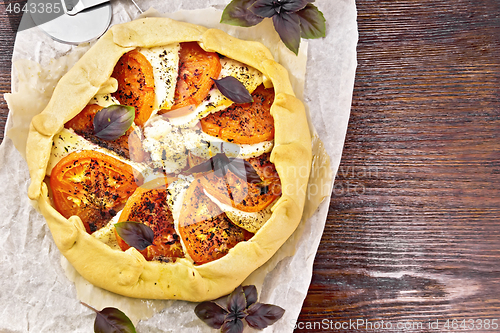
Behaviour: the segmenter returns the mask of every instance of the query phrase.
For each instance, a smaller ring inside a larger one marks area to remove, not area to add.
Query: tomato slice
[[[55,209],[67,218],[73,215],[79,216],[84,224],[88,233],[92,233],[106,225],[108,221],[122,209],[127,199],[134,192],[137,187],[132,168],[126,164],[105,154],[95,151],[81,151],[69,154],[56,164],[50,176],[50,183]]]
[[[99,138],[94,135],[93,121],[96,113],[103,109],[103,107],[96,104],[87,105],[80,113],[65,124],[65,128],[69,128],[74,129],[75,133],[96,144],[102,147],[113,151],[122,157],[139,162],[143,161],[145,157],[145,153],[142,148],[141,139],[136,131],[135,132],[131,126],[124,135],[113,141],[104,140]]]
[[[274,101],[274,88],[267,89],[261,84],[252,94],[254,102],[242,104],[235,104],[224,110],[211,114],[200,120],[203,132],[229,142],[240,144],[253,144],[265,141],[271,141],[274,137],[274,120],[270,113],[271,106]]]
[[[230,205],[237,209],[247,212],[256,212],[262,210],[271,204],[277,198],[281,195],[281,183],[274,164],[269,161],[269,154],[264,154],[260,156],[253,158],[247,160],[254,168],[263,181],[262,184],[247,183],[246,180],[240,178],[230,171],[227,172],[226,178],[218,177],[212,172],[200,176],[201,183],[208,193],[223,203]]]
[[[155,101],[155,88],[153,70],[152,66],[145,56],[136,50],[132,50],[123,55],[115,66],[112,76],[118,81],[118,90],[112,94],[122,105],[134,106],[135,110],[135,123],[141,127],[148,120],[153,110]]]
[[[177,81],[174,99],[174,104],[170,110],[180,109],[186,107],[193,108],[200,104],[207,96],[214,83],[211,78],[217,79],[221,70],[221,65],[217,53],[209,52],[204,51],[196,42],[186,42],[181,44],[181,48],[179,54],[179,75]],[[168,112],[168,110],[163,110],[158,113],[163,113]]]
[[[233,224],[223,211],[204,194],[202,185],[198,178],[190,186],[186,192],[179,218],[179,232],[184,242],[187,252],[196,264],[204,264],[220,258],[226,255],[237,243],[250,239],[253,234]]]
[[[154,231],[155,237],[152,245],[141,251],[146,260],[158,260],[166,262],[171,262],[177,259],[185,256],[180,242],[180,238],[175,230],[172,214],[167,204],[167,200],[166,179],[163,187],[151,189],[149,188],[138,187],[134,193],[128,200],[119,218],[119,222],[128,221],[138,222],[146,224]],[[118,244],[123,251],[127,250],[130,246],[114,231],[117,238]]]

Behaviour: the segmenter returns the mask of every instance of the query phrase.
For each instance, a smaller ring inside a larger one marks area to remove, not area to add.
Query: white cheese
[[[183,137],[183,130],[177,127],[172,126],[168,120],[160,116],[155,118],[155,120],[148,123],[148,124],[144,129],[144,139],[142,143],[144,150],[150,153],[152,163],[154,168],[163,168],[166,173],[175,173],[184,168],[187,164],[188,153],[186,150],[185,143]]]
[[[139,48],[138,51],[145,56],[152,66],[155,85],[155,98],[154,113],[160,109],[170,109],[174,102],[174,96],[178,72],[180,43],[170,44],[171,45],[149,48]],[[120,104],[118,100],[113,97],[110,92],[106,94],[97,94],[90,100],[89,104],[96,104],[105,107],[116,104]]]
[[[194,180],[194,176],[184,176],[180,175],[178,179],[170,184],[167,189],[167,204],[172,214],[174,222],[174,228],[177,234],[177,235],[181,235],[179,228],[179,222],[180,214],[184,200],[186,192],[189,187]],[[192,262],[194,261],[190,257],[183,239],[182,240],[182,236],[180,240],[186,258]]]
[[[49,160],[46,173],[49,175],[51,174],[52,170],[59,161],[63,158],[71,153],[76,151],[89,150],[97,150],[102,149],[98,145],[94,144],[80,136],[76,134],[73,130],[64,128],[63,130],[54,136],[51,153]]]
[[[204,192],[221,210],[225,212],[228,218],[236,225],[250,232],[255,233],[265,224],[272,214],[272,209],[273,203],[261,211],[255,212],[245,212],[237,209],[231,206],[221,202],[204,190]]]
[[[187,162],[189,152],[196,156],[208,159],[214,156],[218,153],[224,152],[228,157],[245,159],[259,156],[272,150],[273,145],[273,141],[267,141],[255,144],[238,144],[226,142],[216,137],[211,136],[203,132],[199,126],[191,128],[182,128],[174,126],[170,119],[162,116],[156,117],[149,122],[144,130],[144,135],[143,146],[144,150],[150,153],[151,159],[154,167],[158,168],[162,168],[168,173],[177,173],[187,166]]]
[[[227,157],[234,158],[247,159],[253,157],[257,157],[272,150],[274,142],[272,141],[266,141],[254,144],[242,144],[230,143],[208,134],[199,129],[199,130],[193,132],[195,135],[185,135],[187,148],[195,155],[204,158],[209,158],[221,152],[225,153]]]
[[[180,43],[175,43],[170,45],[148,48],[139,48],[138,51],[145,56],[152,66],[155,85],[155,91],[156,99],[154,109],[156,111],[160,109],[170,109],[174,102],[174,97],[178,73]]]
[[[107,245],[114,249],[120,250],[120,248],[117,242],[116,236],[114,230],[114,225],[119,222],[119,218],[123,210],[120,210],[108,223],[106,226],[96,231],[91,235]]]
[[[93,97],[89,103],[90,104],[96,104],[103,107],[104,108],[108,107],[112,105],[120,104],[118,100],[114,98],[111,94],[98,94]]]

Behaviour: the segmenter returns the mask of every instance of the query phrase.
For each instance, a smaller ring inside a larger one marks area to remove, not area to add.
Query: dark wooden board
[[[485,319],[500,319],[500,1],[373,1],[361,0],[357,2],[359,38],[357,70],[350,121],[340,168],[337,176],[326,227],[314,266],[314,276],[297,325],[297,332],[341,331],[346,332],[378,331],[383,332],[454,332],[468,330],[474,332],[494,331],[495,323],[490,321],[488,331]]]
[[[315,262],[312,282],[297,324],[297,332],[462,332],[494,332],[495,324],[500,325],[500,1],[496,0],[381,0],[357,0],[359,37],[357,70],[350,121],[340,168],[336,180],[325,230]],[[5,13],[0,12],[0,93],[10,92],[11,54],[15,36]],[[0,97],[0,129],[4,127],[8,110],[4,100]]]

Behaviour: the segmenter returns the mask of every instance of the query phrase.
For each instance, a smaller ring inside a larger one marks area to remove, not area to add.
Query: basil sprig
[[[111,141],[115,140],[122,136],[130,127],[134,121],[135,117],[135,108],[130,106],[120,105],[111,105],[111,106],[104,108],[97,112],[93,119],[94,135],[101,139]]]
[[[265,304],[257,302],[258,297],[256,287],[252,285],[250,286],[240,286],[233,291],[230,295],[216,300],[203,302],[197,305],[194,311],[197,316],[209,326],[215,329],[221,329],[221,332],[226,332],[239,333],[243,332],[244,326],[243,320],[245,320],[250,327],[261,330],[273,324],[283,316],[285,310],[278,306],[270,304]]]
[[[315,0],[234,0],[226,6],[221,19],[221,23],[245,27],[253,26],[259,23],[265,18],[272,18],[274,27],[284,44],[294,53],[298,54],[299,47],[301,38],[311,39],[325,37],[326,29],[326,21],[321,11],[311,3]]]

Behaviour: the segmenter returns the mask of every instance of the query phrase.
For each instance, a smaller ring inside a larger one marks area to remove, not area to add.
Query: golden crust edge
[[[275,205],[271,218],[250,241],[240,243],[221,259],[197,267],[183,258],[172,265],[145,261],[138,251],[132,248],[125,252],[113,250],[85,232],[79,218],[64,219],[52,206],[47,196],[47,186],[43,181],[50,150],[47,145],[65,122],[77,114],[109,78],[113,69],[107,77],[91,82],[84,94],[86,100],[84,105],[80,103],[63,114],[53,118],[53,114],[57,109],[52,102],[63,98],[61,89],[56,89],[49,105],[42,113],[44,118],[40,117],[32,123],[28,140],[27,158],[31,177],[29,197],[37,200],[41,211],[45,217],[59,249],[81,275],[94,285],[122,295],[136,298],[179,299],[190,301],[201,301],[215,298],[229,293],[256,269],[267,262],[296,229],[301,220],[312,157],[310,135],[303,103],[294,96],[286,70],[272,59],[270,52],[260,43],[238,40],[219,30],[202,28],[192,30],[192,35],[180,41],[199,40],[205,49],[217,52],[257,68],[273,82],[277,99],[272,109],[277,135],[271,159],[276,166],[285,187],[283,195]],[[112,28],[98,43],[117,51],[112,62],[112,69],[122,54],[136,46],[153,46],[127,44],[123,46],[116,44],[119,29],[126,28],[128,32],[139,23],[132,21]],[[73,77],[83,68],[94,67],[95,56],[94,45],[65,76]],[[158,18],[167,22],[170,28],[184,28],[186,24],[168,19]],[[295,177],[291,170],[300,168],[307,176]],[[40,124],[48,120],[52,123],[44,129]],[[294,123],[293,132],[287,127]],[[67,235],[75,238],[74,242],[68,239]],[[40,138],[44,139],[43,144],[38,145]]]
[[[82,57],[61,79],[55,88],[52,96],[48,104],[43,111],[32,119],[29,130],[26,149],[26,159],[30,173],[31,181],[28,191],[29,199],[36,200],[41,194],[41,187],[50,155],[50,149],[46,149],[47,145],[52,142],[54,135],[61,131],[65,123],[78,114],[87,104],[90,99],[105,86],[110,84],[110,77],[114,67],[109,64],[104,58],[117,62],[121,55],[132,49],[118,46],[112,42],[112,32],[108,31]],[[95,75],[89,75],[94,72],[98,73]]]
[[[116,25],[110,29],[113,33],[113,40],[115,44],[124,47],[152,47],[181,42],[200,41],[204,32],[209,29],[205,27],[189,23],[177,21],[169,18],[155,17],[148,17]]]

